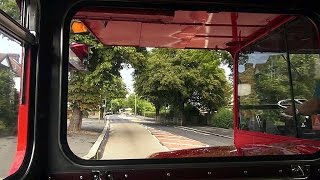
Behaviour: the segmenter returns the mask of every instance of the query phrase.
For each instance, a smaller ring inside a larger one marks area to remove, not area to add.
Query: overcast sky
[[[0,53],[12,53],[19,54],[21,59],[21,53],[22,49],[20,45],[16,42],[8,40],[8,38],[4,37],[1,33],[0,36]],[[15,87],[19,92],[20,90],[20,78],[14,78],[15,83]],[[20,59],[19,61],[21,61]]]
[[[132,68],[125,68],[121,70],[120,73],[124,82],[126,85],[127,89],[130,95],[131,92],[132,94],[134,90],[133,85],[133,79],[132,74],[134,71],[134,69]]]
[[[15,53],[20,54],[21,52],[21,46],[17,43],[9,40],[1,34],[0,35],[0,53]]]

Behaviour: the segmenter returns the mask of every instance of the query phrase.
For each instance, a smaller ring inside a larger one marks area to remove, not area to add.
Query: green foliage
[[[251,84],[251,94],[240,98],[242,104],[274,104],[281,100],[291,98],[290,91],[288,72],[288,66],[287,61],[285,57],[280,55],[270,55],[265,64],[257,64],[254,68],[253,64],[247,63],[245,65],[245,72],[240,74],[240,83],[246,83]],[[290,56],[292,71],[293,85],[294,93],[296,98],[304,98],[308,99],[312,97],[314,92],[316,82],[314,78],[314,72],[315,62],[318,57],[314,55],[302,54],[295,54]],[[244,62],[244,64],[246,60],[244,57]]]
[[[110,103],[110,107],[109,105],[107,106],[109,110],[110,108],[112,112],[119,112],[119,110],[124,108],[128,107],[127,103],[128,104],[125,98],[116,98],[118,99],[113,99]]]
[[[253,58],[261,62],[258,64],[248,63],[248,55],[242,56],[242,63],[245,64],[245,71],[239,74],[239,78],[241,83],[251,84],[251,93],[252,94],[240,97],[240,101],[241,105],[255,105],[276,104],[281,100],[292,98],[289,81],[288,58],[284,55],[274,54],[267,56],[263,59],[256,53]],[[293,91],[295,98],[309,99],[313,97],[316,87],[316,80],[315,76],[318,72],[315,70],[316,62],[319,58],[319,55],[305,54],[289,54],[293,87]],[[279,113],[277,109],[253,109],[249,110],[241,110],[241,118],[240,127],[243,129],[250,129],[249,126],[250,122],[257,115],[261,116],[264,119],[276,125],[285,126],[285,119]]]
[[[153,105],[148,101],[141,98],[140,96],[136,95],[136,97],[135,98],[135,94],[130,94],[127,99],[128,104],[127,104],[129,108],[131,108],[134,114],[135,108],[135,102],[136,100],[136,105],[137,111],[136,109],[137,114],[142,115],[143,115],[143,112],[148,111],[155,111],[155,109]]]
[[[6,67],[0,66],[0,116],[0,120],[1,128],[11,128],[15,127],[17,121],[18,107],[18,93],[15,88],[14,85],[13,77],[14,77],[12,72],[8,69]]]
[[[136,52],[134,48],[112,47],[108,47],[104,46],[99,42],[90,34],[86,35],[72,35],[70,41],[75,42],[87,44],[90,48],[90,54],[88,58],[84,62],[87,67],[88,71],[84,72],[72,71],[70,72],[69,81],[69,91],[68,97],[72,107],[80,107],[81,110],[97,110],[103,105],[102,102],[104,101],[108,104],[110,104],[111,100],[115,98],[120,98],[125,96],[127,92],[125,85],[121,79],[119,71],[122,67],[123,63],[128,61],[134,55],[130,54]]]
[[[148,117],[153,118],[157,115],[156,114],[155,112],[144,112],[144,116]]]
[[[222,108],[218,110],[217,113],[216,112],[210,120],[209,118],[209,122],[208,122],[210,126],[218,127],[223,128],[233,128],[233,114],[232,110],[226,108]]]
[[[139,70],[139,73],[135,74],[135,89],[139,95],[143,95],[159,109],[167,103],[179,107],[184,107],[180,104],[188,103],[199,108],[204,108],[211,111],[225,105],[229,102],[231,95],[231,87],[226,78],[223,69],[219,67],[223,58],[220,51],[196,50],[155,49],[154,49],[149,55],[144,70]]]
[[[130,94],[125,100],[125,98],[115,99],[111,101],[112,103],[112,111],[115,112],[119,112],[120,109],[129,108],[131,108],[133,114],[135,111],[135,107],[137,107],[137,114],[142,115],[146,112],[154,112],[155,110],[154,106],[148,101],[138,96],[134,97],[136,96],[134,94]]]
[[[199,111],[196,107],[189,104],[185,106],[186,116],[200,116],[200,112]]]
[[[3,121],[3,120],[0,119],[0,132],[5,131],[7,130],[7,126],[6,125]]]
[[[18,6],[15,0],[1,0],[0,3],[0,9],[5,12],[14,19],[18,21],[20,20],[20,11]]]

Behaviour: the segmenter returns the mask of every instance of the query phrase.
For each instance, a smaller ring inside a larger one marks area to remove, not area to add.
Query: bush
[[[156,114],[155,112],[144,112],[144,115],[147,117],[154,118]]]
[[[220,108],[217,113],[214,114],[212,118],[210,118],[209,122],[208,122],[210,126],[218,127],[223,128],[233,128],[233,114],[232,110],[225,108]]]
[[[89,112],[84,110],[83,112],[82,110],[82,117],[84,118],[88,118],[89,114]]]
[[[7,128],[4,122],[0,120],[0,131],[3,131],[7,129]]]

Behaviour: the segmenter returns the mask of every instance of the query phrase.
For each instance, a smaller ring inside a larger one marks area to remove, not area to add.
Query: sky
[[[132,73],[133,75],[134,69],[132,68],[125,67],[127,68],[122,69],[120,72],[121,75],[123,80],[126,85],[127,89],[129,93],[130,94],[134,92],[133,83],[133,78]]]
[[[20,59],[21,57],[21,53],[22,49],[20,45],[16,42],[8,40],[8,39],[1,34],[0,35],[0,53],[11,53],[20,54]],[[20,90],[20,78],[14,78],[15,83],[15,87],[19,92]],[[20,62],[22,61],[20,60],[19,60]]]
[[[13,41],[8,40],[7,38],[0,34],[0,53],[15,53],[20,54],[21,50],[21,46],[17,43]]]

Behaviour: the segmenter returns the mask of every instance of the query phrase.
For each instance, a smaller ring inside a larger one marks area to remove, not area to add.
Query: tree
[[[241,60],[244,66],[243,67],[244,71],[239,73],[239,82],[242,83],[251,85],[251,93],[248,95],[240,97],[240,105],[255,105],[276,104],[281,100],[292,99],[290,86],[288,61],[287,57],[281,54],[256,53],[251,55],[249,54],[245,55]],[[310,99],[314,94],[316,84],[315,73],[315,64],[318,59],[318,55],[306,54],[289,54],[290,60],[293,88],[293,92],[296,99]],[[261,109],[259,113],[263,113],[264,118],[274,122],[282,122],[277,111],[264,110],[263,112]],[[242,118],[248,120],[256,114],[255,110],[246,111],[242,111]],[[249,56],[250,55],[252,59],[250,61]]]
[[[136,113],[139,115],[143,115],[143,112],[150,111],[154,111],[155,109],[153,105],[148,101],[144,99],[143,100],[140,96],[133,93],[128,96],[126,105],[134,111],[136,107]]]
[[[162,106],[167,103],[171,104],[179,109],[180,115],[183,123],[185,120],[185,104],[191,104],[200,108],[205,108],[211,111],[222,106],[227,104],[231,96],[230,88],[223,71],[219,66],[222,58],[220,52],[201,50],[185,50],[163,49],[154,49],[150,54],[147,60],[146,69],[135,76],[135,88],[139,94],[143,95],[155,105],[157,116],[159,115],[158,110]]]
[[[1,0],[0,5],[0,9],[7,13],[10,16],[17,21],[20,21],[21,18],[19,6],[18,8],[17,4],[15,0]]]
[[[161,106],[170,101],[170,92],[167,90],[162,88],[160,83],[163,76],[167,73],[166,68],[170,66],[169,62],[163,61],[162,62],[162,58],[167,59],[173,58],[175,54],[175,50],[165,49],[155,49],[148,55],[146,60],[145,58],[144,66],[138,66],[138,67],[134,65],[135,70],[134,75],[135,82],[134,83],[135,90],[139,96],[143,96],[151,102],[155,106],[156,114],[156,120],[159,120],[160,110]]]
[[[128,107],[127,102],[128,101],[124,98],[118,98],[111,100],[110,104],[110,108],[112,111],[112,112],[116,113],[114,112],[119,112],[120,109],[124,109],[124,108]]]
[[[104,96],[107,92],[105,88],[109,86],[114,82],[119,82],[113,79],[118,75],[115,73],[117,66],[117,61],[113,62],[112,55],[110,55],[112,51],[110,48],[106,48],[91,35],[88,35],[75,35],[71,37],[71,41],[81,42],[87,44],[91,49],[91,53],[89,57],[83,62],[86,64],[88,71],[70,71],[69,76],[68,103],[69,102],[72,109],[72,116],[70,120],[69,131],[78,131],[81,129],[82,117],[82,111],[96,111],[101,107]]]
[[[87,67],[87,71],[82,72],[76,71],[71,71],[69,77],[68,101],[70,104],[73,113],[70,122],[69,131],[79,131],[81,127],[82,117],[82,111],[85,110],[93,111],[100,110],[101,117],[104,111],[103,104],[103,99],[108,105],[112,98],[124,97],[127,92],[124,83],[122,82],[119,70],[129,62],[134,61],[139,61],[138,58],[144,58],[144,55],[136,50],[136,48],[124,47],[104,46],[90,34],[84,35],[72,35],[70,41],[87,44],[90,48],[90,56],[83,62]]]
[[[13,74],[8,68],[1,65],[0,66],[0,95],[1,93],[0,100],[0,131],[2,127],[3,128],[13,128],[17,120],[18,108],[18,93],[15,88],[14,86],[15,86],[13,78]]]

